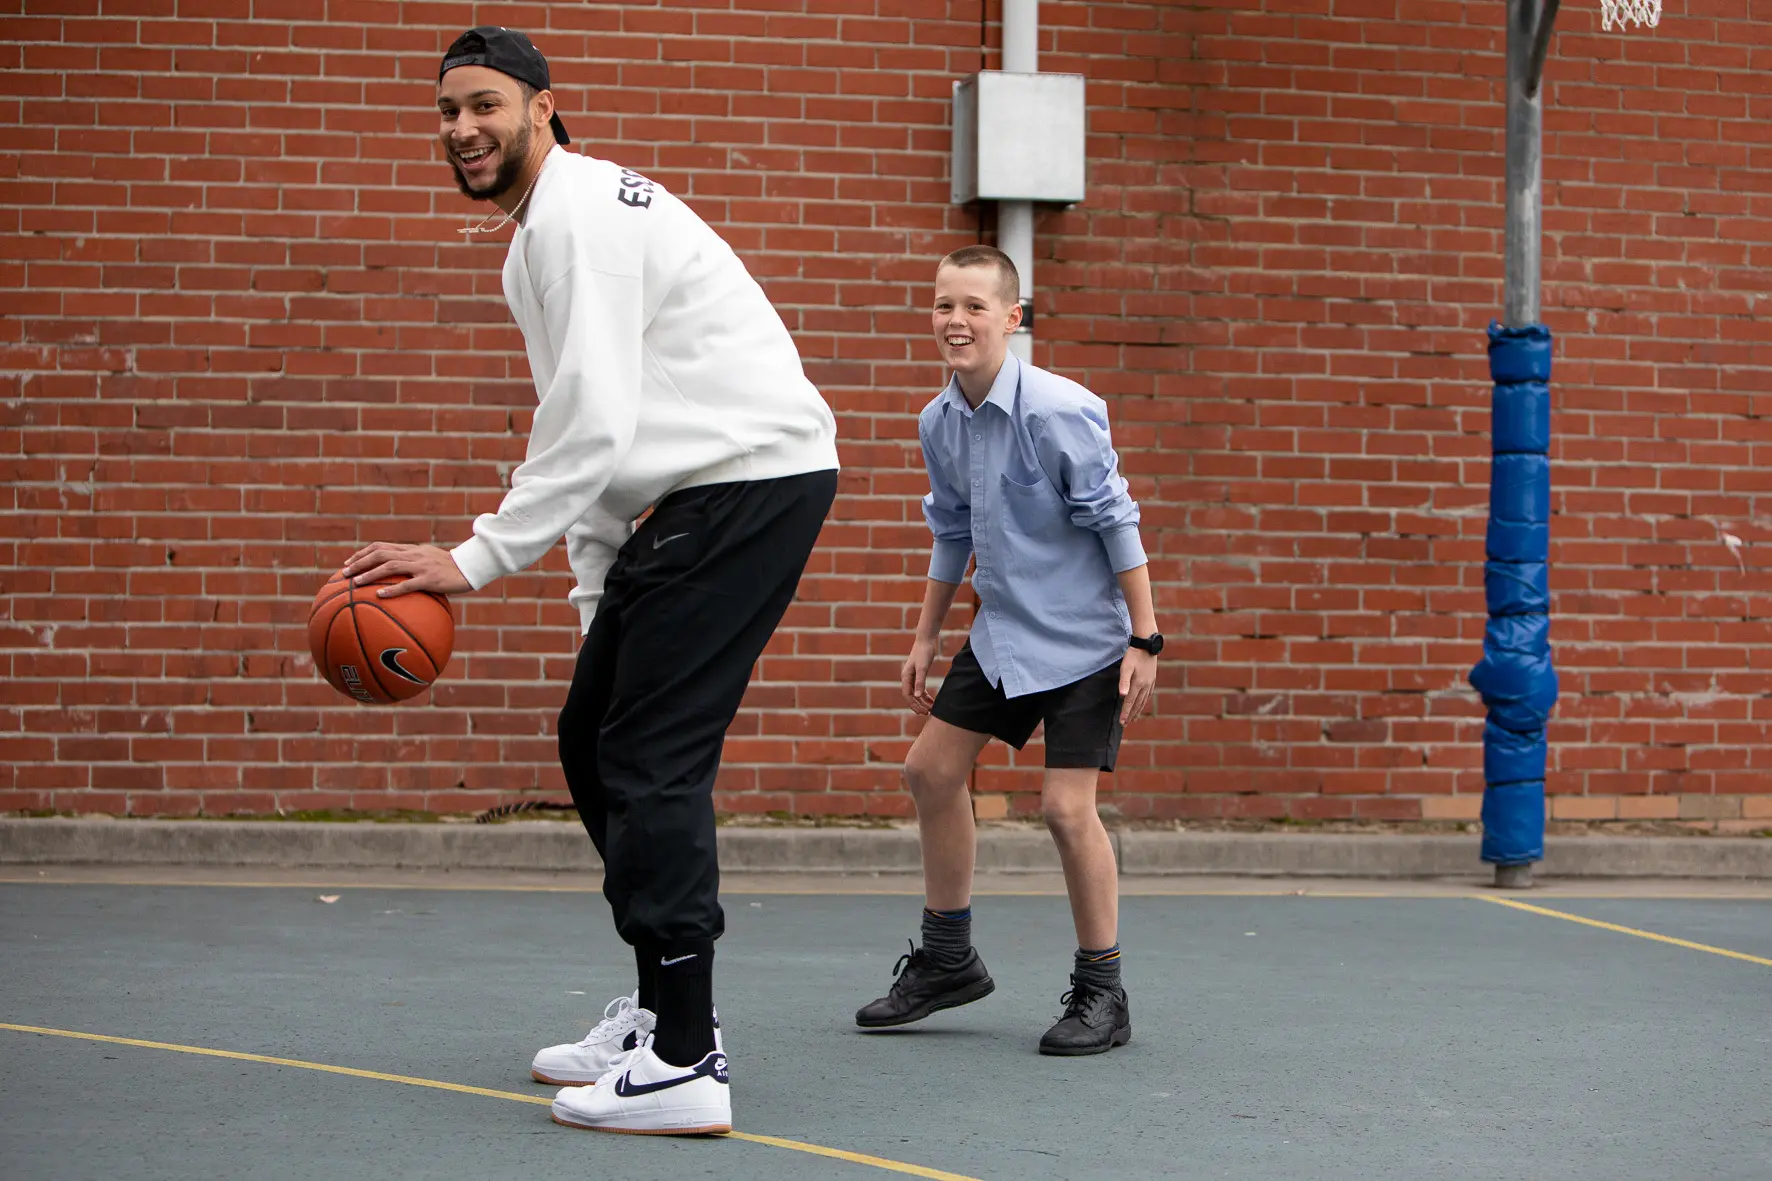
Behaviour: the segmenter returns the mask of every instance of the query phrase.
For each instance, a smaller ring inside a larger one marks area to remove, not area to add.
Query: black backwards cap
[[[463,66],[483,66],[505,74],[538,90],[551,90],[548,64],[545,58],[524,33],[502,27],[480,26],[462,33],[446,51],[439,69],[439,83],[449,70]],[[556,112],[549,121],[557,143],[564,145],[571,142],[559,116]]]

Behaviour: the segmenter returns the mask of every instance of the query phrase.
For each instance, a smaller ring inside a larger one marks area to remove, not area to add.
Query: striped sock
[[[972,945],[971,934],[971,907],[956,910],[938,911],[926,907],[923,912],[922,923],[923,950],[934,963],[944,968],[954,968],[965,962]]]
[[[1121,949],[1117,943],[1111,947],[1103,949],[1090,949],[1078,948],[1075,953],[1074,978],[1076,982],[1107,990],[1118,989],[1121,985]]]

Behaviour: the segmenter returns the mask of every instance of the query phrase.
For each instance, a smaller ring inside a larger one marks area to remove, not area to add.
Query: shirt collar
[[[529,213],[554,176],[560,170],[556,166],[558,160],[568,155],[567,150],[557,143],[551,147],[544,160],[521,210],[521,218],[517,221],[519,234],[524,229],[528,228],[530,221]]]
[[[979,408],[986,404],[995,404],[1006,416],[1013,413],[1016,392],[1019,387],[1021,375],[1021,363],[1014,353],[1008,352],[987,396]],[[943,394],[950,404],[969,417],[976,412],[969,405],[955,375],[950,381]]]

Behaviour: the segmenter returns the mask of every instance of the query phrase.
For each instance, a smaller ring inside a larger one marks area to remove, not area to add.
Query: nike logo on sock
[[[706,1077],[723,1084],[729,1083],[727,1060],[723,1054],[716,1052],[708,1055],[687,1074],[651,1083],[634,1083],[631,1078],[631,1071],[624,1073],[615,1084],[615,1093],[622,1098],[636,1097],[676,1087]]]
[[[652,547],[655,550],[672,541],[689,536],[689,533],[680,533],[661,538],[655,538]]]
[[[694,953],[673,958],[660,960],[660,966],[671,966],[697,958]]]

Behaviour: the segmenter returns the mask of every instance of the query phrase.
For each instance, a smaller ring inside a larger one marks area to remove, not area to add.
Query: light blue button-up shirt
[[[1010,353],[979,408],[971,409],[955,379],[919,416],[919,434],[931,487],[923,508],[934,538],[929,578],[955,584],[963,582],[970,557],[978,557],[972,581],[981,602],[969,639],[985,676],[1011,698],[1071,683],[1111,665],[1123,656],[1132,630],[1116,574],[1146,563],[1138,528],[1139,512],[1118,469],[1103,401],[1076,383],[1021,362]]]

